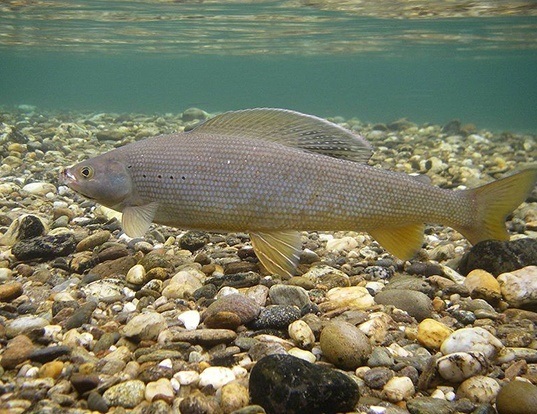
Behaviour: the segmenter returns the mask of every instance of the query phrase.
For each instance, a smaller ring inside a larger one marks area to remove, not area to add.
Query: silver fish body
[[[424,223],[443,223],[460,231],[473,243],[488,238],[505,238],[507,234],[503,223],[507,214],[524,200],[535,184],[537,169],[528,169],[516,175],[474,190],[456,191],[441,189],[404,174],[371,167],[365,163],[370,153],[370,146],[360,138],[338,126],[317,118],[284,110],[259,109],[224,114],[188,132],[155,137],[127,145],[83,162],[64,171],[62,180],[75,190],[107,206],[123,212],[123,223],[126,233],[133,236],[143,234],[151,222],[177,227],[213,231],[249,231],[254,247],[263,264],[271,271],[288,275],[293,273],[301,245],[296,230],[362,230],[368,232],[389,250],[401,257],[408,258],[420,247]],[[512,198],[496,208],[482,205],[504,197]]]

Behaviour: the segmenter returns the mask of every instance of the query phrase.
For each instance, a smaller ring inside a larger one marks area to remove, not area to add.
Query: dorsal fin
[[[193,131],[215,134],[232,135],[275,142],[288,146],[337,158],[363,163],[368,161],[372,152],[371,145],[362,137],[336,124],[320,118],[285,109],[263,108],[258,108],[222,113],[194,128]]]

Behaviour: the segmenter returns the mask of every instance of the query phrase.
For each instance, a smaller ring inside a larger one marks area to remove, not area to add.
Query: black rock
[[[80,394],[84,394],[84,393],[94,389],[100,384],[100,380],[98,374],[91,374],[73,373],[71,376],[70,381],[74,389]]]
[[[352,411],[359,399],[359,391],[357,383],[342,372],[322,366],[319,366],[289,355],[278,354],[264,357],[252,369],[249,381],[249,390],[252,403],[262,406],[268,414],[305,414],[324,414]]]
[[[480,242],[473,246],[469,252],[464,255],[459,266],[459,272],[464,275],[475,269],[482,269],[487,271],[496,276],[503,273],[508,272],[532,265],[537,265],[537,240],[529,238],[525,238],[512,241],[502,241],[488,240]]]
[[[47,260],[62,256],[66,256],[74,252],[77,244],[75,238],[72,234],[62,234],[54,236],[45,236],[37,237],[27,240],[22,240],[14,244],[12,248],[12,252],[16,259],[22,261],[41,259]]]
[[[181,248],[193,252],[203,247],[208,243],[210,239],[208,234],[204,232],[200,231],[188,231],[180,238],[179,243]]]
[[[411,414],[454,414],[455,410],[453,406],[450,402],[438,398],[426,397],[417,397],[408,401],[407,408]]]
[[[48,362],[52,361],[57,358],[70,353],[71,349],[67,346],[63,345],[53,346],[38,349],[32,352],[29,356],[30,360],[42,363]]]
[[[88,409],[99,412],[104,413],[108,412],[109,408],[108,405],[104,399],[99,393],[95,392],[91,392],[88,396],[87,402],[88,404]]]
[[[20,240],[25,240],[40,236],[42,236],[45,232],[45,228],[42,222],[38,217],[31,215],[27,215],[22,218],[19,225],[17,239]]]
[[[65,321],[64,328],[67,330],[80,327],[84,324],[90,322],[91,316],[93,312],[97,306],[97,302],[87,302],[81,306]]]
[[[221,276],[213,277],[206,280],[206,284],[211,284],[215,285],[219,289],[225,286],[239,288],[255,286],[259,284],[261,279],[259,274],[251,271],[244,273],[228,274]]]
[[[287,329],[288,325],[301,317],[301,310],[295,306],[289,305],[271,305],[261,309],[257,319],[248,325],[253,329]]]

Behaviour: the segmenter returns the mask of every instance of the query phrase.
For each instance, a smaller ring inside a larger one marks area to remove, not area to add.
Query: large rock
[[[512,241],[503,241],[487,240],[476,244],[463,258],[459,266],[459,270],[461,274],[466,275],[471,271],[475,269],[483,269],[497,276],[502,273],[510,272],[531,265],[537,265],[537,240],[529,238],[524,238]]]
[[[252,369],[249,382],[250,397],[253,404],[259,404],[266,410],[267,414],[297,414],[307,413],[312,414],[345,412],[353,410],[359,398],[359,391],[358,386],[351,378],[340,372],[329,368],[313,364],[289,355],[278,354],[264,357]]]

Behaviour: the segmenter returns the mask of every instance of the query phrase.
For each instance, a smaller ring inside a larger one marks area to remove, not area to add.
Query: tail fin
[[[475,201],[476,213],[476,220],[471,227],[457,228],[473,245],[481,241],[490,239],[499,240],[508,240],[509,236],[505,226],[505,220],[507,216],[523,202],[525,201],[535,186],[537,179],[537,167],[533,167],[521,171],[512,175],[471,190],[466,190],[469,197]]]

